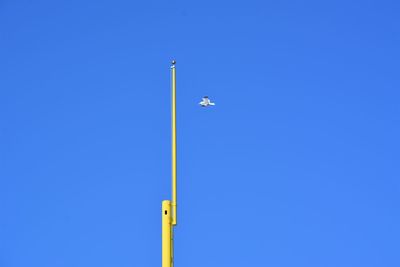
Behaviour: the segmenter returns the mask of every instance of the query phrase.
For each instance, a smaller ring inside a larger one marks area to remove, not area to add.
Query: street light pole
[[[172,84],[172,112],[171,116],[172,126],[171,124],[172,132],[172,201],[168,200],[162,201],[162,267],[173,267],[174,263],[174,250],[173,252],[174,244],[173,231],[175,226],[177,225],[177,146],[176,123],[176,70],[175,66],[176,62],[174,59],[171,66]]]

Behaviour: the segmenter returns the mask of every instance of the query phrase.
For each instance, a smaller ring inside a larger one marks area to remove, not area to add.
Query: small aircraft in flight
[[[205,107],[209,106],[213,106],[216,104],[212,102],[211,102],[209,98],[207,97],[209,96],[205,96],[201,99],[203,100],[199,103],[200,106]]]

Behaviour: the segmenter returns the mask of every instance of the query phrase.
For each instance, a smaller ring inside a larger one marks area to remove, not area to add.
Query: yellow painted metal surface
[[[172,112],[171,117],[172,125],[171,123],[172,133],[172,201],[168,200],[164,200],[162,203],[162,267],[173,267],[174,263],[174,250],[174,239],[173,235],[174,231],[174,227],[177,223],[177,138],[176,131],[177,133],[176,124],[176,74],[175,61],[173,61],[171,66],[172,82]]]
[[[172,267],[173,265],[173,261],[172,248],[173,244],[172,235],[171,212],[171,201],[165,199],[162,203],[162,267]]]
[[[177,224],[177,140],[176,117],[176,74],[175,61],[173,61],[171,66],[172,74],[172,204],[171,202],[172,208],[172,224],[175,225]]]

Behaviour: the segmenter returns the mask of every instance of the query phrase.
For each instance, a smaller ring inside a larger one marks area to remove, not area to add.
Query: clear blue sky
[[[177,59],[179,144],[179,224],[176,230],[176,267],[266,266],[281,267],[400,267],[400,140],[400,65],[400,4],[396,1],[136,1],[20,1],[2,0],[0,7],[0,267],[95,267],[161,266],[161,201],[170,197],[170,59]],[[205,110],[197,105],[203,95],[209,95],[216,103],[215,107]]]

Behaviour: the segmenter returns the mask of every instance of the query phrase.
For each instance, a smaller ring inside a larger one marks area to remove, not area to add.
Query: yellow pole
[[[172,208],[172,225],[176,226],[177,222],[177,145],[176,122],[176,69],[175,67],[176,61],[173,59],[171,68],[172,72],[172,204],[171,202]]]
[[[177,223],[177,152],[176,117],[176,72],[175,65],[176,63],[174,59],[171,66],[172,80],[172,126],[171,124],[172,132],[172,201],[168,200],[164,200],[162,203],[162,267],[173,267],[174,263],[174,240],[173,233],[174,227]]]
[[[164,200],[162,203],[162,267],[171,267],[173,259],[172,258],[172,234],[171,213],[171,202],[168,200]]]

